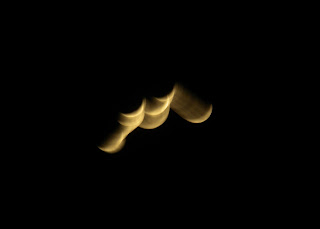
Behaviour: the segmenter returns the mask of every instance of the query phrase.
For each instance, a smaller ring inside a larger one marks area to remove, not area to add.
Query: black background
[[[132,216],[142,204],[142,200],[148,202],[142,207],[148,211],[162,205],[176,218],[181,209],[189,215],[199,211],[205,222],[221,217],[223,223],[233,221],[230,216],[244,214],[251,219],[260,214],[259,207],[274,203],[273,196],[278,195],[280,185],[286,181],[288,172],[278,175],[279,168],[286,164],[287,156],[279,154],[271,144],[277,140],[273,133],[278,130],[264,131],[263,125],[269,121],[259,115],[268,111],[271,106],[257,96],[267,81],[277,85],[278,80],[269,78],[280,74],[269,66],[282,63],[282,56],[275,58],[278,54],[272,41],[278,42],[278,33],[268,33],[270,13],[263,15],[264,6],[251,6],[231,4],[195,7],[182,5],[155,13],[158,7],[141,8],[142,13],[124,5],[118,8],[93,6],[79,5],[51,6],[27,10],[22,6],[15,6],[13,12],[4,18],[4,24],[9,26],[4,36],[3,46],[9,50],[2,63],[9,70],[4,73],[9,82],[3,82],[4,100],[8,108],[2,112],[9,115],[3,119],[3,126],[9,126],[5,131],[10,146],[1,153],[4,176],[9,182],[8,189],[12,198],[21,205],[27,201],[27,213],[37,200],[42,206],[40,210],[56,205],[70,217],[68,206],[86,214],[98,205],[103,209],[110,210],[123,217],[123,206],[132,206],[125,209]],[[97,145],[114,127],[118,113],[136,109],[142,97],[166,94],[177,80],[213,106],[212,116],[205,122],[201,124],[188,123],[172,111],[164,124],[153,130],[137,129],[129,135],[124,149],[113,156],[98,149]],[[272,109],[270,116],[277,116],[277,111]],[[243,210],[247,207],[253,209],[248,214]],[[112,202],[116,203],[114,208],[109,207]],[[266,96],[274,93],[268,90]],[[107,213],[100,218],[105,220]]]
[[[213,25],[209,15],[198,20],[188,19],[182,21],[178,18],[172,21],[149,21],[143,18],[132,21],[119,19],[116,23],[108,18],[99,23],[100,18],[93,17],[88,22],[84,18],[64,20],[55,19],[42,21],[35,17],[36,26],[28,21],[19,34],[25,38],[23,43],[16,47],[16,51],[22,54],[17,57],[23,59],[23,64],[19,66],[19,72],[29,75],[18,86],[22,91],[29,90],[21,98],[30,112],[25,119],[31,119],[30,126],[36,130],[34,145],[38,150],[42,148],[55,153],[42,153],[48,164],[50,160],[72,166],[72,162],[103,166],[112,161],[121,161],[126,164],[147,162],[156,163],[201,160],[206,161],[214,151],[215,140],[219,134],[219,119],[217,114],[218,96],[222,89],[222,80],[226,75],[230,49],[221,25]],[[109,155],[99,150],[97,145],[116,123],[116,116],[120,111],[127,112],[134,110],[144,96],[162,96],[170,91],[173,85],[177,81],[183,84],[206,101],[213,104],[213,115],[206,123],[191,125],[172,112],[164,125],[153,131],[138,129],[128,137],[124,150],[114,155]]]
[[[197,182],[214,179],[221,184],[233,180],[242,183],[249,176],[256,176],[252,172],[263,165],[263,156],[249,152],[254,142],[247,135],[246,122],[239,117],[254,115],[245,110],[243,95],[247,93],[244,84],[246,76],[255,74],[260,64],[255,53],[260,51],[255,28],[261,25],[233,8],[228,7],[204,12],[182,12],[183,16],[174,12],[172,17],[159,16],[149,20],[151,16],[135,17],[131,18],[99,13],[67,12],[63,16],[59,15],[50,16],[43,21],[44,15],[30,16],[34,20],[19,20],[12,36],[12,49],[7,60],[15,60],[10,73],[13,80],[14,90],[11,94],[16,95],[19,105],[14,117],[18,127],[14,129],[15,139],[12,148],[14,163],[28,171],[33,170],[37,176],[58,176],[67,180],[82,179],[90,173],[90,178],[111,179],[119,175],[143,177],[151,173],[153,177],[168,179],[173,183],[177,180]],[[112,129],[115,124],[118,112],[134,110],[142,97],[164,95],[178,80],[201,98],[212,104],[213,110],[211,117],[203,124],[190,124],[171,111],[168,120],[159,128],[152,130],[137,129],[128,136],[124,149],[116,154],[110,155],[98,149],[97,145]]]

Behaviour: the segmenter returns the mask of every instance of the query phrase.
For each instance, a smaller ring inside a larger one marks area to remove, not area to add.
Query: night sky
[[[133,31],[129,34],[117,33],[113,36],[105,32],[91,28],[93,33],[84,37],[88,39],[85,45],[75,38],[74,34],[54,50],[53,61],[42,66],[49,74],[48,78],[50,82],[47,89],[41,89],[49,95],[47,107],[54,106],[53,113],[49,114],[53,119],[49,125],[53,128],[52,134],[59,139],[53,143],[59,155],[67,161],[102,166],[106,163],[116,162],[133,163],[177,163],[184,161],[202,161],[207,163],[208,159],[218,151],[221,144],[218,140],[221,131],[218,104],[218,97],[221,90],[222,82],[227,64],[224,60],[227,56],[224,49],[224,45],[218,45],[222,40],[211,35],[204,23],[201,27],[193,26],[194,30],[182,26],[178,31],[171,27],[171,31],[151,29],[148,39],[144,36],[147,31],[138,30]],[[138,128],[128,136],[124,149],[116,154],[110,155],[97,149],[97,144],[110,132],[115,124],[118,112],[129,112],[135,110],[143,97],[162,96],[170,92],[175,82],[180,82],[205,101],[213,105],[213,111],[210,119],[201,124],[195,124],[189,123],[181,118],[171,110],[167,121],[161,126],[153,130],[145,130]],[[130,39],[125,37],[130,35]]]
[[[263,101],[259,94],[272,98],[274,91],[268,84],[278,85],[278,78],[285,73],[269,67],[275,65],[281,65],[285,58],[278,54],[286,40],[279,43],[279,35],[268,22],[274,17],[273,10],[250,4],[225,2],[199,6],[196,10],[194,4],[180,3],[175,9],[169,5],[155,14],[158,7],[140,8],[141,13],[124,3],[118,8],[93,6],[90,10],[84,3],[82,10],[79,2],[70,6],[53,4],[47,7],[35,5],[31,11],[16,3],[11,14],[3,17],[8,30],[3,33],[3,47],[8,49],[2,64],[8,71],[4,71],[2,84],[4,105],[1,110],[4,115],[2,128],[6,138],[1,141],[10,147],[2,147],[1,158],[4,179],[3,188],[9,195],[2,195],[11,207],[5,211],[13,216],[12,222],[28,223],[18,216],[18,210],[30,220],[39,221],[49,216],[53,218],[45,221],[50,224],[63,217],[69,218],[72,224],[83,221],[92,210],[99,211],[103,216],[96,215],[95,220],[90,220],[90,227],[99,217],[106,226],[114,218],[105,209],[117,214],[121,222],[132,222],[125,216],[125,212],[142,222],[157,224],[172,218],[189,224],[189,219],[195,219],[197,227],[200,222],[216,226],[216,219],[221,220],[223,225],[229,222],[242,223],[232,216],[245,214],[242,219],[255,219],[255,214],[282,217],[282,213],[274,214],[282,200],[291,195],[280,190],[289,177],[296,178],[291,169],[286,169],[291,152],[281,153],[285,149],[272,144],[281,142],[284,134],[275,128],[264,128],[281,112],[270,102]],[[209,119],[199,124],[190,123],[171,110],[167,120],[158,128],[149,130],[137,128],[127,136],[124,148],[116,154],[109,154],[100,150],[97,145],[115,128],[119,112],[130,112],[136,110],[144,97],[163,96],[170,92],[175,82],[179,82],[200,98],[212,105],[212,113]],[[290,21],[290,17],[278,25],[280,31],[284,30]],[[158,219],[150,218],[142,212],[146,211]],[[266,208],[267,214],[261,213],[260,208]],[[201,218],[193,218],[198,212]],[[286,171],[279,175],[279,170]],[[244,208],[252,209],[249,213]]]
[[[67,116],[70,120],[63,123],[70,126],[66,128],[71,131],[70,142],[66,141],[67,145],[72,146],[74,141],[74,149],[68,152],[75,155],[75,161],[78,153],[80,161],[100,164],[107,163],[114,161],[121,161],[127,163],[139,163],[143,161],[153,163],[176,163],[180,161],[205,160],[212,156],[215,146],[219,145],[218,140],[219,136],[219,121],[217,111],[217,94],[214,90],[217,86],[213,80],[202,82],[200,76],[194,79],[186,80],[184,83],[189,89],[194,91],[199,97],[213,105],[213,111],[211,117],[205,122],[198,124],[190,123],[183,119],[171,110],[168,118],[166,122],[156,129],[148,130],[138,128],[128,135],[125,147],[120,152],[110,155],[98,149],[97,145],[107,134],[112,132],[113,128],[117,123],[117,116],[119,112],[129,112],[135,110],[140,105],[142,97],[151,96],[159,96],[167,94],[172,88],[175,80],[167,80],[150,76],[147,82],[135,81],[133,80],[126,84],[126,79],[106,81],[106,83],[97,85],[97,90],[87,97],[83,94],[83,98],[72,108]],[[197,79],[199,82],[192,82]]]
[[[16,46],[18,50],[31,53],[19,67],[19,72],[26,73],[32,76],[21,80],[17,90],[26,91],[20,102],[28,113],[19,119],[22,127],[19,136],[25,136],[22,140],[17,137],[17,142],[25,141],[33,153],[27,155],[20,151],[21,161],[28,160],[40,167],[76,171],[86,171],[109,168],[117,164],[132,169],[146,166],[150,168],[195,166],[200,169],[209,168],[224,168],[224,171],[232,168],[240,158],[232,129],[237,115],[237,110],[229,103],[237,97],[230,94],[238,81],[237,74],[244,71],[244,46],[240,45],[243,31],[232,18],[214,16],[218,21],[213,22],[208,13],[194,20],[190,19],[181,24],[178,19],[175,23],[167,22],[167,26],[161,26],[162,22],[152,23],[142,19],[145,23],[135,24],[131,21],[117,22],[126,28],[111,23],[107,30],[101,30],[101,23],[82,23],[70,24],[63,22],[60,27],[52,27],[56,22],[46,22],[42,25],[41,36],[27,41],[20,47]],[[210,118],[202,124],[193,124],[186,121],[171,110],[167,121],[159,127],[152,130],[136,129],[128,136],[125,148],[112,156],[98,149],[97,145],[114,127],[119,112],[129,112],[135,110],[143,97],[165,95],[170,91],[175,82],[180,82],[202,99],[212,104],[213,110]],[[32,35],[39,33],[40,29],[36,27],[25,32]],[[100,20],[92,18],[96,22]]]

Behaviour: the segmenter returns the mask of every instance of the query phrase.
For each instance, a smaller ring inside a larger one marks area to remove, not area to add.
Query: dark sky
[[[127,111],[135,109],[142,96],[150,93],[148,86],[153,87],[155,95],[165,94],[172,85],[172,81],[162,81],[151,76],[150,82],[123,84],[125,80],[110,82],[118,82],[121,86],[110,83],[107,87],[99,85],[96,88],[103,89],[86,98],[87,94],[83,95],[83,99],[71,108],[67,108],[67,114],[60,119],[64,120],[60,129],[54,128],[59,137],[61,142],[56,145],[57,149],[54,161],[63,164],[63,168],[68,171],[74,169],[81,172],[96,171],[100,174],[107,174],[112,170],[122,173],[137,173],[137,171],[146,170],[144,174],[153,173],[158,174],[171,171],[175,173],[179,171],[190,173],[201,174],[205,177],[222,168],[225,172],[230,165],[229,155],[235,153],[229,151],[231,143],[228,138],[228,129],[219,113],[219,80],[198,77],[194,79],[190,75],[190,79],[182,82],[202,98],[213,105],[213,111],[211,117],[206,121],[200,124],[189,123],[171,110],[167,121],[156,129],[148,130],[138,128],[127,136],[125,147],[119,152],[111,155],[98,149],[97,144],[110,132],[115,124],[118,112],[122,110]],[[153,82],[159,86],[152,86]],[[130,87],[136,87],[133,91]]]
[[[127,143],[124,149],[115,155],[102,155],[102,158],[112,160],[146,160],[157,161],[184,160],[184,158],[190,158],[196,155],[196,151],[209,150],[208,146],[210,141],[213,137],[214,133],[211,130],[215,125],[214,121],[217,119],[216,108],[212,116],[208,121],[201,124],[192,124],[179,117],[172,109],[166,122],[158,128],[151,130],[137,129],[128,136]],[[150,83],[145,83],[137,87],[141,90],[141,94],[146,93],[148,96],[150,88],[142,88],[154,83],[158,85],[156,87],[151,85],[155,95],[167,92],[169,88],[173,88],[171,82],[161,82],[161,79],[150,79]],[[139,94],[129,94],[128,98],[126,94],[112,102],[121,104],[119,111],[131,107],[133,103],[136,107],[141,101]],[[211,94],[213,88],[206,87],[203,82],[194,85],[194,90],[198,90],[204,99],[208,101],[214,100],[214,94]],[[100,113],[98,118],[101,118],[101,126],[97,125],[97,129],[103,129],[104,118]],[[112,122],[112,117],[108,121]],[[118,99],[123,100],[118,102]],[[128,104],[125,104],[126,100]]]
[[[29,155],[22,154],[22,159],[31,160],[44,167],[58,167],[68,169],[104,168],[117,164],[135,166],[149,165],[154,166],[185,166],[195,163],[202,168],[210,167],[211,163],[222,166],[227,164],[225,149],[232,145],[231,150],[235,149],[228,136],[232,121],[226,119],[226,113],[234,119],[235,113],[225,112],[231,97],[227,91],[238,81],[232,81],[243,68],[244,46],[239,45],[244,30],[239,26],[234,18],[226,17],[221,13],[222,17],[206,15],[185,21],[177,20],[175,24],[169,21],[156,24],[149,22],[135,24],[130,21],[121,22],[104,30],[101,29],[101,23],[79,23],[71,24],[64,22],[57,26],[58,21],[44,23],[24,31],[25,42],[20,46],[15,46],[19,52],[32,54],[19,57],[23,61],[16,72],[31,75],[19,81],[16,90],[25,92],[20,99],[24,109],[30,111],[19,118],[23,128],[16,141],[26,141],[32,151]],[[202,98],[213,105],[213,111],[210,119],[201,124],[190,124],[171,111],[168,120],[159,128],[152,130],[137,129],[128,136],[126,145],[122,151],[114,155],[108,155],[97,148],[98,142],[108,133],[116,121],[116,115],[121,111],[130,111],[138,104],[142,97],[164,95],[177,80]],[[119,25],[126,24],[126,29]],[[99,22],[93,18],[93,22]]]
[[[277,53],[272,50],[270,40],[278,40],[278,33],[266,38],[268,33],[257,16],[266,7],[241,6],[224,2],[225,6],[201,6],[197,9],[184,9],[182,5],[174,9],[171,18],[165,10],[154,16],[152,10],[148,11],[149,15],[145,16],[129,8],[130,16],[120,6],[119,11],[112,15],[113,8],[90,9],[78,10],[74,4],[69,8],[62,6],[42,8],[35,7],[36,14],[23,8],[21,14],[8,16],[10,32],[4,34],[9,41],[2,46],[10,49],[2,66],[8,66],[7,79],[11,82],[2,84],[2,89],[9,89],[2,98],[8,107],[1,112],[9,115],[3,119],[3,126],[9,126],[8,131],[3,131],[8,138],[9,148],[2,147],[1,157],[4,178],[11,183],[3,186],[15,196],[8,198],[11,207],[21,207],[10,202],[19,198],[32,202],[26,205],[28,212],[36,199],[45,206],[37,209],[50,216],[44,209],[49,208],[60,213],[65,209],[67,218],[72,213],[67,206],[69,204],[86,214],[93,209],[109,209],[123,218],[121,200],[131,204],[130,215],[141,208],[146,210],[163,207],[173,212],[175,218],[183,207],[189,214],[180,221],[187,222],[189,215],[199,211],[213,224],[220,214],[225,216],[226,222],[235,220],[229,216],[229,211],[242,212],[248,204],[247,199],[252,199],[254,212],[257,205],[266,206],[259,201],[272,199],[271,193],[278,195],[278,187],[268,190],[268,181],[273,183],[272,173],[278,176],[276,166],[282,166],[276,147],[272,148],[269,144],[275,141],[274,133],[267,133],[265,138],[260,132],[266,132],[261,126],[266,120],[258,116],[272,107],[264,104],[256,94],[246,89],[260,90],[272,74],[276,77],[280,73],[267,71]],[[189,123],[171,111],[166,122],[156,129],[146,130],[138,128],[128,135],[124,149],[113,156],[98,149],[97,145],[114,127],[119,111],[128,112],[135,109],[144,96],[160,96],[166,94],[177,80],[201,98],[212,104],[213,110],[210,118],[202,124]],[[98,208],[85,206],[86,201],[99,204]],[[117,210],[108,206],[111,201],[116,201]],[[158,214],[150,213],[162,217],[156,223],[163,221],[167,214]],[[102,219],[108,222],[111,217],[103,212]],[[141,206],[140,199],[148,202],[148,206]],[[272,17],[269,13],[262,18],[267,21]],[[287,179],[287,174],[279,179],[281,183]],[[279,112],[271,108],[274,117]],[[264,110],[255,109],[262,104]],[[250,105],[244,105],[253,97]],[[271,49],[271,55],[264,55]],[[267,96],[273,92],[268,90]],[[50,207],[58,204],[58,208]]]
[[[63,138],[54,143],[59,149],[59,154],[67,160],[81,161],[79,163],[103,164],[112,161],[122,161],[128,163],[138,163],[142,161],[165,162],[178,161],[207,160],[214,150],[215,140],[219,134],[217,128],[219,121],[217,111],[218,95],[222,80],[225,74],[224,49],[219,43],[223,39],[210,34],[203,23],[201,27],[195,26],[188,27],[182,26],[177,29],[172,28],[169,30],[152,28],[112,34],[91,28],[93,34],[87,35],[81,39],[86,39],[86,43],[79,41],[73,31],[67,39],[62,41],[53,48],[52,61],[41,67],[50,73],[48,78],[51,82],[48,86],[49,90],[43,89],[46,93],[50,93],[47,106],[54,105],[52,117],[57,119],[52,123],[54,131]],[[128,136],[126,147],[120,152],[114,155],[109,155],[99,150],[96,146],[101,139],[108,133],[116,121],[116,116],[120,111],[127,112],[134,110],[144,96],[160,96],[168,93],[176,81],[183,83],[205,100],[213,104],[213,115],[207,122],[197,125],[190,124],[171,112],[166,123],[154,130],[144,130],[138,129]]]
[[[90,73],[90,69],[86,71],[76,70],[75,77],[65,78],[51,84],[43,99],[38,98],[35,108],[41,113],[34,118],[37,130],[34,134],[37,140],[33,142],[35,161],[42,161],[44,166],[56,166],[66,169],[103,169],[116,164],[132,166],[180,166],[192,163],[199,163],[206,167],[211,163],[217,163],[217,159],[223,155],[225,140],[225,132],[219,112],[219,103],[221,78],[213,67],[208,68],[205,74],[203,68],[197,76],[195,70],[190,73],[186,70],[181,70],[181,74],[187,78],[181,80],[173,74],[161,78],[161,74],[148,74],[141,78],[139,73],[129,69],[120,75],[106,64],[98,76],[97,70]],[[211,116],[206,122],[199,124],[193,124],[186,121],[171,110],[167,121],[156,129],[148,130],[138,128],[128,135],[124,149],[113,155],[108,154],[98,149],[97,144],[111,131],[117,121],[117,115],[120,111],[127,112],[135,110],[144,96],[159,96],[168,93],[176,81],[181,82],[201,98],[213,105],[213,111]],[[77,73],[82,77],[77,79]]]

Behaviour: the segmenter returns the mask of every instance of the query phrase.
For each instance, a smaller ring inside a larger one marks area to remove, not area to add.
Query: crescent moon
[[[124,146],[126,141],[126,137],[135,129],[141,124],[144,118],[144,111],[146,102],[144,98],[142,102],[142,103],[138,109],[132,112],[127,114],[123,113],[120,113],[119,116],[118,121],[119,125],[113,134],[106,139],[98,148],[105,152],[110,153],[115,153],[120,151]]]
[[[211,116],[212,111],[212,107],[211,103],[207,109],[202,111],[201,114],[200,113],[198,117],[193,117],[193,118],[186,114],[181,114],[182,117],[186,120],[192,123],[201,123],[205,121]]]
[[[126,126],[134,126],[138,127],[140,125],[144,118],[145,109],[146,105],[146,101],[147,100],[143,99],[141,104],[139,108],[136,110],[130,113],[124,114],[126,113],[120,113],[119,116],[118,121],[121,125]]]
[[[125,145],[125,141],[127,140],[123,139],[122,141],[118,142],[105,145],[101,146],[98,146],[99,149],[103,151],[111,154],[119,152],[124,146]]]
[[[169,114],[170,108],[170,106],[166,106],[168,107],[161,113],[157,114],[145,114],[145,115],[143,122],[138,126],[144,129],[154,129],[162,125],[166,120]]]
[[[203,101],[181,85],[180,84],[176,84],[174,88],[175,88],[175,94],[173,99],[171,103],[171,107],[179,116],[188,121],[192,123],[201,123],[205,121],[211,116],[212,110],[212,104],[209,104]]]
[[[102,143],[98,148],[105,152],[110,153],[115,153],[121,150],[123,147],[125,143],[125,140],[124,135],[121,129],[119,127],[118,130],[117,130]]]
[[[163,97],[154,97],[148,100],[144,98],[139,108],[131,113],[119,113],[118,121],[119,125],[115,132],[104,141],[98,148],[108,153],[115,153],[121,150],[124,146],[126,141],[126,137],[135,129],[138,127],[145,129],[153,129],[158,127],[164,123],[168,117],[171,108],[180,116],[184,119],[192,123],[201,123],[207,120],[211,116],[212,110],[212,104],[209,104],[203,101],[179,84],[175,84],[173,90],[167,95]]]
[[[170,111],[170,104],[173,98],[175,90],[173,89],[168,95],[159,98],[155,97],[146,101],[145,113],[143,121],[139,126],[140,127],[144,129],[153,129],[158,127],[164,123],[166,121]]]

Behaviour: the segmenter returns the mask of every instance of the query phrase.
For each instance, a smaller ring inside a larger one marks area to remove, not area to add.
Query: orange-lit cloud
[[[171,109],[184,119],[192,123],[200,123],[206,121],[210,116],[212,112],[212,105],[203,101],[179,84],[175,84],[173,90],[166,96],[159,98],[154,97],[150,99],[146,99],[144,98],[139,108],[131,113],[120,113],[118,120],[118,127],[98,148],[108,153],[115,153],[121,150],[124,146],[126,137],[135,129],[138,127],[145,129],[153,129],[162,125],[166,120]]]

